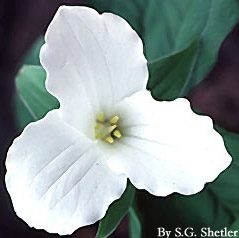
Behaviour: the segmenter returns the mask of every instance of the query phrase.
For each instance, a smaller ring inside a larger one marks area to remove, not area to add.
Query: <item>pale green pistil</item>
[[[100,139],[110,144],[114,143],[115,139],[119,139],[122,136],[118,126],[119,118],[120,117],[116,115],[110,118],[111,119],[106,119],[105,114],[102,112],[100,112],[97,117],[96,121],[95,130],[95,137],[96,139]]]

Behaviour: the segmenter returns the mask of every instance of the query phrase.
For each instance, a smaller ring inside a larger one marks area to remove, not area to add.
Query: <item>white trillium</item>
[[[148,77],[147,62],[144,56],[142,43],[136,32],[121,18],[111,13],[98,14],[95,10],[85,7],[70,7],[62,6],[57,12],[45,36],[46,43],[41,50],[41,62],[47,72],[46,88],[60,101],[60,109],[51,111],[41,120],[27,126],[23,132],[13,143],[9,150],[6,163],[7,169],[6,182],[16,213],[30,226],[63,235],[70,234],[80,227],[94,223],[104,216],[109,205],[121,196],[125,189],[128,177],[136,188],[145,189],[156,196],[165,196],[175,192],[187,195],[196,193],[203,189],[205,183],[213,180],[231,163],[231,158],[225,149],[223,141],[219,134],[213,130],[213,124],[209,117],[197,115],[193,113],[187,100],[182,98],[169,102],[156,102],[146,90],[146,85]]]

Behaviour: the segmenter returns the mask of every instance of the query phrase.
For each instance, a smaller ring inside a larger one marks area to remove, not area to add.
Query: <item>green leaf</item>
[[[172,100],[178,97],[184,96],[184,93],[186,88],[194,66],[197,52],[198,41],[193,41],[188,47],[181,51],[169,56],[160,59],[153,62],[148,65],[149,69],[149,75],[150,75],[147,88],[151,90],[153,97],[159,100]]]
[[[234,162],[238,161],[239,163],[239,135],[235,133],[230,132],[220,127],[216,126],[216,130],[223,136],[225,143],[226,146],[228,150],[233,157],[235,161]]]
[[[89,4],[101,12],[108,11],[115,13],[126,19],[139,34],[143,40],[145,47],[145,52],[149,62],[153,61],[158,58],[163,57],[182,50],[196,38],[199,37],[199,48],[194,69],[191,75],[188,90],[194,85],[202,80],[212,67],[216,60],[219,48],[222,42],[238,21],[239,11],[239,4],[237,0],[169,0],[171,1],[160,0],[89,0]]]
[[[136,209],[132,206],[131,208],[130,206],[129,213],[130,230],[130,238],[140,238],[142,237],[142,233],[141,224],[138,214],[136,211]]]
[[[199,233],[202,227],[209,227],[213,230],[219,230],[225,227],[231,228],[230,227],[239,229],[239,148],[239,135],[225,131],[225,130],[218,128],[218,130],[224,138],[225,144],[229,152],[233,156],[233,161],[229,168],[228,168],[212,183],[208,184],[204,190],[196,195],[186,196],[175,194],[162,199],[141,194],[141,198],[144,204],[149,204],[144,207],[144,225],[145,237],[150,237],[156,234],[157,227],[163,227],[166,229],[173,230],[177,227],[187,228],[188,227],[193,227],[195,231]]]
[[[21,131],[31,122],[35,121],[34,117],[32,115],[26,106],[24,102],[19,94],[16,94],[15,97],[16,120],[17,128],[18,126],[19,131]]]
[[[25,65],[19,72],[16,78],[17,97],[16,98],[16,110],[19,127],[23,129],[29,122],[38,120],[42,118],[49,111],[55,108],[59,108],[59,103],[56,98],[47,92],[45,85],[46,74],[43,68],[40,66]]]
[[[115,230],[120,223],[123,218],[127,213],[133,201],[135,192],[135,188],[129,183],[126,190],[120,199],[114,202],[109,208],[105,216],[100,222],[96,237],[99,238],[104,238],[110,236]]]
[[[41,47],[44,43],[44,37],[39,37],[28,52],[26,56],[25,55],[24,64],[29,65],[40,65],[40,62],[39,55]]]

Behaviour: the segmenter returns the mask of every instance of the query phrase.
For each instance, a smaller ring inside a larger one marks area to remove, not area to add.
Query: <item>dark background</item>
[[[29,237],[33,238],[58,237],[57,235],[51,235],[45,232],[31,229],[15,215],[9,197],[5,188],[4,178],[5,172],[5,165],[4,165],[7,149],[13,139],[17,134],[14,120],[14,107],[13,100],[15,88],[14,78],[20,66],[25,55],[36,39],[44,33],[58,6],[63,4],[74,5],[86,4],[87,0],[64,1],[58,0],[0,0],[0,160],[1,158],[0,171],[1,180],[0,187],[0,238],[8,238]],[[233,132],[239,132],[239,25],[237,25],[232,32],[223,43],[219,53],[218,61],[216,65],[203,82],[193,89],[188,96],[193,106],[205,114],[210,115],[217,124]],[[96,230],[95,226],[78,230],[70,237],[94,237]],[[123,224],[118,228],[116,233],[111,237],[127,237],[127,220],[124,220]]]

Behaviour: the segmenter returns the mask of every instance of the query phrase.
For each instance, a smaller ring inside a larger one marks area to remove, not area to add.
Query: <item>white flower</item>
[[[147,63],[143,53],[143,46],[139,37],[123,19],[113,14],[107,13],[100,15],[94,10],[86,7],[70,7],[62,6],[57,12],[46,34],[46,42],[41,51],[41,62],[47,72],[46,88],[60,101],[60,109],[49,112],[45,118],[27,126],[23,132],[13,143],[9,150],[6,163],[7,169],[6,182],[16,213],[30,226],[63,235],[70,234],[80,227],[94,223],[104,216],[109,205],[121,196],[125,189],[128,177],[136,188],[145,189],[156,196],[165,196],[174,192],[188,195],[196,193],[203,189],[204,184],[213,180],[230,164],[231,158],[225,150],[223,141],[219,134],[213,130],[213,124],[209,117],[197,115],[193,113],[187,100],[182,98],[169,102],[156,102],[145,88],[148,77]]]

